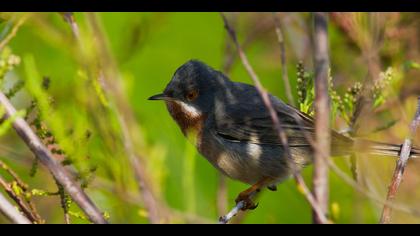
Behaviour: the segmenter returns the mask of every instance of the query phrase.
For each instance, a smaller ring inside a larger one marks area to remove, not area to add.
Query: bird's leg
[[[240,209],[244,211],[250,209],[251,210],[255,209],[258,205],[259,204],[255,204],[252,200],[252,197],[268,184],[273,181],[273,179],[268,177],[265,177],[249,188],[239,194],[235,200],[235,201],[237,205],[240,201],[244,202],[243,207]]]

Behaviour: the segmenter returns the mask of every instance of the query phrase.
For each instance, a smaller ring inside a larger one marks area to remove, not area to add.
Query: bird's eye
[[[198,95],[198,91],[194,90],[190,91],[186,94],[186,96],[187,100],[192,101],[196,99]]]

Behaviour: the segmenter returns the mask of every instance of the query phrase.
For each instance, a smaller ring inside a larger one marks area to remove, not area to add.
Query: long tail
[[[357,150],[357,146],[367,148],[368,152],[374,155],[381,155],[395,157],[399,157],[401,151],[402,145],[391,144],[373,141],[365,140],[357,140],[356,148]],[[410,158],[420,158],[420,149],[413,147],[412,146],[410,154]]]

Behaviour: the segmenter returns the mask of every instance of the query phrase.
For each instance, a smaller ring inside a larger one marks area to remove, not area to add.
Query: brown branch
[[[292,94],[291,89],[290,83],[287,70],[286,55],[286,51],[283,33],[283,28],[280,20],[276,13],[273,13],[273,16],[275,25],[275,29],[277,36],[278,41],[280,48],[281,58],[282,74],[282,78],[284,83],[287,99],[288,97],[288,101],[292,106],[296,106],[295,105]]]
[[[371,192],[368,188],[364,189],[361,185],[343,171],[327,156],[323,152],[323,150],[318,150],[322,155],[328,162],[329,168],[340,178],[347,184],[352,187],[356,190],[377,203],[382,205],[386,205],[394,209],[410,214],[414,216],[420,217],[420,210],[412,209],[409,207],[404,205],[387,202],[385,200]],[[301,131],[308,142],[314,150],[317,150],[318,146],[317,147],[315,141],[309,132],[305,129],[301,129]],[[303,122],[302,118],[296,115],[294,118],[301,128],[303,126]]]
[[[0,212],[7,218],[12,222],[18,224],[31,224],[31,222],[16,209],[4,196],[0,191]]]
[[[22,194],[26,194],[28,192],[29,188],[27,184],[23,182],[23,181],[17,174],[17,173],[12,170],[7,164],[0,160],[0,167],[4,170],[13,178],[17,185],[17,186],[21,188],[24,193]],[[44,221],[41,217],[36,208],[35,205],[31,199],[32,198],[24,197],[25,202],[27,203],[29,207],[28,211],[30,212],[31,216],[28,216],[29,219],[34,218],[36,223],[43,223]],[[9,185],[3,180],[2,179],[1,184],[6,190],[6,185]],[[21,196],[16,196],[23,205],[24,201],[19,197]],[[10,194],[8,193],[9,195],[14,194],[13,190]]]
[[[279,17],[275,14],[277,13],[273,13],[274,23],[275,21],[276,32],[278,40],[280,47],[281,53],[282,75],[283,81],[285,85],[286,90],[286,94],[290,104],[294,105],[294,101],[292,96],[290,84],[287,71],[287,67],[285,50],[285,46],[283,34],[283,30]],[[300,172],[296,172],[295,176],[295,180],[298,187],[302,192],[302,193],[310,204],[318,207],[315,199],[311,192],[305,183],[303,178]],[[326,218],[324,222],[328,222]],[[319,211],[323,212],[321,209]]]
[[[95,223],[107,223],[102,214],[88,196],[84,192],[78,184],[72,179],[63,166],[54,159],[52,153],[45,146],[23,118],[17,117],[13,122],[13,127],[21,138],[40,161],[41,163],[45,165],[57,180],[65,189],[73,199],[79,206],[90,220]],[[4,94],[0,91],[0,104],[4,107],[6,112],[5,117],[8,118],[13,116],[16,114],[16,110]]]
[[[16,36],[17,32],[20,27],[25,21],[27,17],[25,16],[24,16],[20,18],[13,27],[11,31],[0,43],[0,51],[2,51],[5,46]]]
[[[410,156],[412,145],[412,139],[414,138],[417,129],[420,124],[420,97],[418,97],[418,101],[417,108],[415,115],[410,126],[409,136],[405,140],[402,146],[400,156],[397,162],[388,192],[387,197],[387,202],[393,202],[396,196],[397,192],[402,180],[406,164]],[[389,205],[385,205],[383,209],[382,214],[380,221],[383,224],[390,223],[391,219],[391,213],[392,209]]]
[[[39,222],[39,219],[33,214],[31,210],[25,203],[24,199],[20,196],[14,192],[10,184],[5,181],[1,176],[0,178],[0,184],[10,198],[17,204],[19,208],[24,214],[31,222]]]
[[[13,177],[13,178],[16,182],[21,189],[22,187],[22,190],[27,191],[28,189],[28,185],[21,180],[17,173],[12,170],[7,164],[0,160],[0,168],[4,169],[9,175]]]
[[[329,67],[328,44],[327,13],[314,13],[314,30],[313,34],[314,44],[315,85],[315,128],[316,146],[319,147],[315,150],[314,161],[313,188],[314,196],[324,213],[328,211],[328,164],[327,159],[330,153],[330,127],[329,116],[330,112],[329,107],[328,84],[328,71]],[[314,223],[323,223],[315,213],[313,219]]]
[[[405,205],[397,204],[396,204],[392,202],[388,202],[382,198],[376,195],[368,189],[365,189],[357,182],[351,177],[343,171],[336,165],[331,161],[329,159],[329,166],[334,173],[336,173],[338,177],[339,177],[347,184],[352,187],[356,190],[372,200],[378,204],[384,205],[396,210],[410,214],[417,217],[420,217],[420,210],[413,209]]]
[[[224,22],[225,27],[228,33],[232,39],[237,49],[240,58],[244,66],[254,83],[256,88],[269,112],[269,113],[274,125],[274,127],[284,148],[286,156],[290,157],[290,152],[286,132],[282,129],[280,121],[276,112],[270,101],[268,94],[261,84],[258,77],[251,66],[246,56],[237,39],[234,29],[230,26],[226,17],[222,12],[221,14],[222,18]],[[319,218],[324,222],[328,222],[327,218],[319,206],[315,202],[310,200],[313,198],[311,194],[306,192],[305,197],[309,202]],[[295,180],[303,186],[306,186],[299,172],[295,170]],[[240,201],[236,207],[241,203]]]

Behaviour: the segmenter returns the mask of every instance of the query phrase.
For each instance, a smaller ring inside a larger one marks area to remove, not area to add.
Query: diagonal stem
[[[225,27],[228,33],[232,39],[237,49],[240,58],[244,66],[254,83],[256,88],[262,99],[269,113],[274,125],[274,127],[278,134],[280,140],[285,150],[286,156],[290,157],[290,152],[286,132],[282,129],[280,121],[276,112],[272,105],[267,92],[262,86],[260,80],[251,66],[244,52],[237,39],[235,31],[228,21],[225,15],[221,13],[222,18],[224,22]],[[311,205],[317,215],[323,222],[327,223],[328,221],[325,215],[321,209],[316,203],[315,201],[310,201],[313,197],[310,192],[304,192],[305,197]],[[306,186],[299,172],[295,171],[295,178],[297,182],[303,186]],[[240,202],[235,207],[242,203]]]
[[[62,185],[91,221],[95,223],[107,223],[102,214],[93,202],[73,179],[61,164],[56,161],[47,147],[43,144],[39,138],[33,131],[24,119],[17,117],[13,122],[13,126],[17,133],[35,155],[49,170],[57,180]],[[0,103],[5,109],[5,117],[7,118],[15,116],[16,110],[5,95],[0,91]]]
[[[6,199],[4,195],[0,192],[0,212],[4,215],[12,222],[18,224],[31,224],[31,222],[24,216]]]
[[[405,140],[402,146],[400,156],[397,162],[389,188],[386,203],[392,203],[396,196],[399,187],[402,181],[403,176],[405,167],[410,156],[412,145],[412,140],[415,135],[417,129],[420,124],[420,96],[418,100],[417,110],[413,119],[410,126],[410,131],[409,135]],[[392,209],[389,204],[385,204],[381,216],[380,223],[385,224],[390,223],[391,219],[391,215]]]

